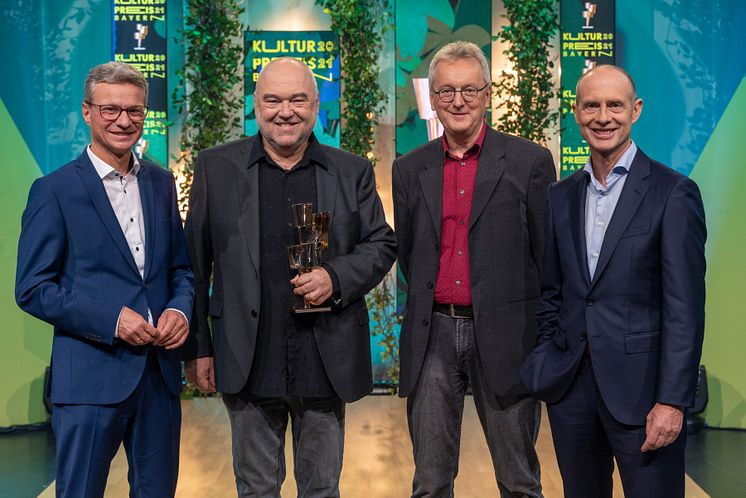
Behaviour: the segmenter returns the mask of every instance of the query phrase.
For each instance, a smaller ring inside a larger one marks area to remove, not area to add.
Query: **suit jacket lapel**
[[[123,233],[104,188],[103,184],[88,156],[85,150],[78,160],[78,174],[84,186],[88,193],[97,212],[103,223],[122,255],[134,271],[139,275],[139,271],[135,262]]]
[[[637,211],[649,187],[649,183],[646,180],[650,170],[650,162],[647,156],[638,150],[629,171],[619,199],[605,234],[592,284],[592,288],[598,281],[615,250],[621,237]]]
[[[587,186],[590,179],[587,173],[576,173],[576,180],[574,188],[570,194],[571,198],[569,203],[571,228],[577,256],[578,260],[578,265],[586,286],[589,286],[591,282],[587,259],[587,251],[585,235],[585,212],[587,192]]]
[[[426,148],[423,160],[425,168],[420,174],[419,178],[424,200],[432,220],[436,236],[436,240],[440,241],[441,234],[442,214],[443,180],[443,149],[440,141],[435,141]]]
[[[490,129],[488,129],[483,142],[482,149],[479,156],[478,164],[473,193],[469,227],[469,231],[473,227],[492,196],[495,189],[506,167],[501,160],[505,153],[501,145],[498,140],[498,135]]]
[[[146,279],[149,274],[150,268],[152,263],[155,240],[155,221],[154,192],[150,170],[141,163],[140,171],[138,175],[138,183],[144,220],[145,238],[145,262],[144,275]]]
[[[260,209],[259,186],[259,167],[257,163],[247,164],[243,149],[234,160],[237,167],[236,176],[238,203],[240,207],[239,224],[241,233],[243,233],[250,257],[256,272],[260,271]]]

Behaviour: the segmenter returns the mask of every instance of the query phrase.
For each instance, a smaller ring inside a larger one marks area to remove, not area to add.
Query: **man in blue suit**
[[[91,143],[77,159],[33,183],[22,219],[16,283],[16,301],[23,310],[54,326],[51,369],[52,424],[56,437],[57,497],[101,497],[104,493],[110,462],[123,442],[129,462],[130,497],[173,497],[177,479],[181,411],[179,400],[181,380],[178,348],[187,337],[193,297],[192,276],[178,209],[173,177],[168,171],[136,158],[131,149],[141,136],[147,109],[147,82],[140,72],[122,63],[113,62],[94,67],[86,77],[82,114],[91,131]]]
[[[638,498],[684,497],[684,454],[686,431],[682,429],[685,409],[693,404],[703,338],[705,290],[705,216],[699,190],[692,180],[647,157],[630,139],[631,126],[640,116],[642,105],[629,74],[614,66],[600,66],[581,77],[576,88],[575,118],[590,149],[590,159],[583,170],[550,187],[546,217],[547,233],[541,303],[538,308],[540,343],[521,368],[524,381],[546,403],[566,498],[612,497],[613,456],[616,460],[626,496]]]

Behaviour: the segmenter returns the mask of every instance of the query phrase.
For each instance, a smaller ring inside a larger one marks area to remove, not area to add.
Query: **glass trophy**
[[[297,244],[288,247],[288,259],[290,268],[297,270],[299,275],[310,272],[322,262],[324,251],[328,250],[330,214],[325,212],[314,213],[311,203],[292,204],[293,223]],[[297,297],[302,300],[302,305],[298,304],[291,306],[291,313],[304,313],[330,311],[330,307],[313,305],[298,295]]]

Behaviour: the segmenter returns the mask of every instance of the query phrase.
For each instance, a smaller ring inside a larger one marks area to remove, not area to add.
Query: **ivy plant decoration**
[[[341,148],[355,154],[368,158],[375,164],[376,159],[373,154],[374,133],[388,96],[379,85],[379,57],[382,47],[382,34],[391,27],[391,16],[388,0],[316,0],[316,4],[321,6],[331,17],[331,29],[338,34],[340,41],[342,104],[343,125],[341,132]]]
[[[177,71],[179,82],[174,92],[173,98],[179,112],[184,118],[180,143],[181,153],[176,159],[179,175],[181,196],[179,200],[179,207],[182,214],[186,213],[193,172],[194,163],[200,150],[226,142],[240,133],[240,115],[243,108],[242,82],[243,28],[238,16],[243,12],[240,0],[188,0],[185,4],[186,8],[183,33],[185,48],[185,62],[183,67]]]
[[[387,0],[316,0],[316,4],[321,6],[332,18],[331,28],[339,36],[341,61],[342,113],[341,148],[350,152],[367,158],[375,165],[377,159],[373,153],[375,128],[383,111],[388,96],[379,85],[379,57],[382,50],[383,34],[392,27],[390,6]],[[366,295],[366,302],[370,311],[372,326],[371,334],[383,348],[381,355],[384,366],[381,380],[391,388],[399,382],[398,327],[402,318],[396,311],[395,297],[392,291],[393,279],[389,274],[380,285]]]
[[[553,127],[557,122],[559,112],[551,109],[552,100],[560,98],[555,89],[551,70],[554,66],[549,53],[551,38],[558,29],[558,0],[504,0],[508,24],[493,38],[509,44],[509,48],[504,53],[513,66],[513,72],[503,71],[493,86],[498,109],[502,109],[504,113],[500,119],[499,128],[503,131],[517,135],[539,143],[547,143]]]

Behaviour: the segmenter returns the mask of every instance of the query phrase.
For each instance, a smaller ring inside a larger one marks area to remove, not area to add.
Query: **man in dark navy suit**
[[[630,76],[616,66],[600,66],[581,77],[576,88],[575,118],[590,149],[590,158],[584,169],[550,188],[546,217],[547,233],[541,303],[538,312],[540,343],[521,368],[525,383],[546,402],[566,498],[612,497],[613,457],[617,461],[626,497],[641,498],[684,497],[684,454],[686,431],[682,429],[685,409],[693,403],[703,338],[705,290],[705,216],[699,190],[692,180],[647,157],[630,138],[631,125],[639,118],[643,106]]]
[[[56,438],[57,497],[103,497],[111,460],[123,442],[129,462],[129,479],[132,497],[166,497],[175,495],[179,454],[181,373],[178,348],[187,338],[193,298],[192,276],[178,208],[173,176],[167,171],[135,157],[131,150],[142,134],[147,108],[147,82],[141,73],[123,63],[113,62],[94,67],[86,77],[82,114],[91,131],[91,143],[77,159],[33,183],[23,218],[18,253],[16,300],[21,309],[54,326],[51,397],[54,404],[52,423]]]

